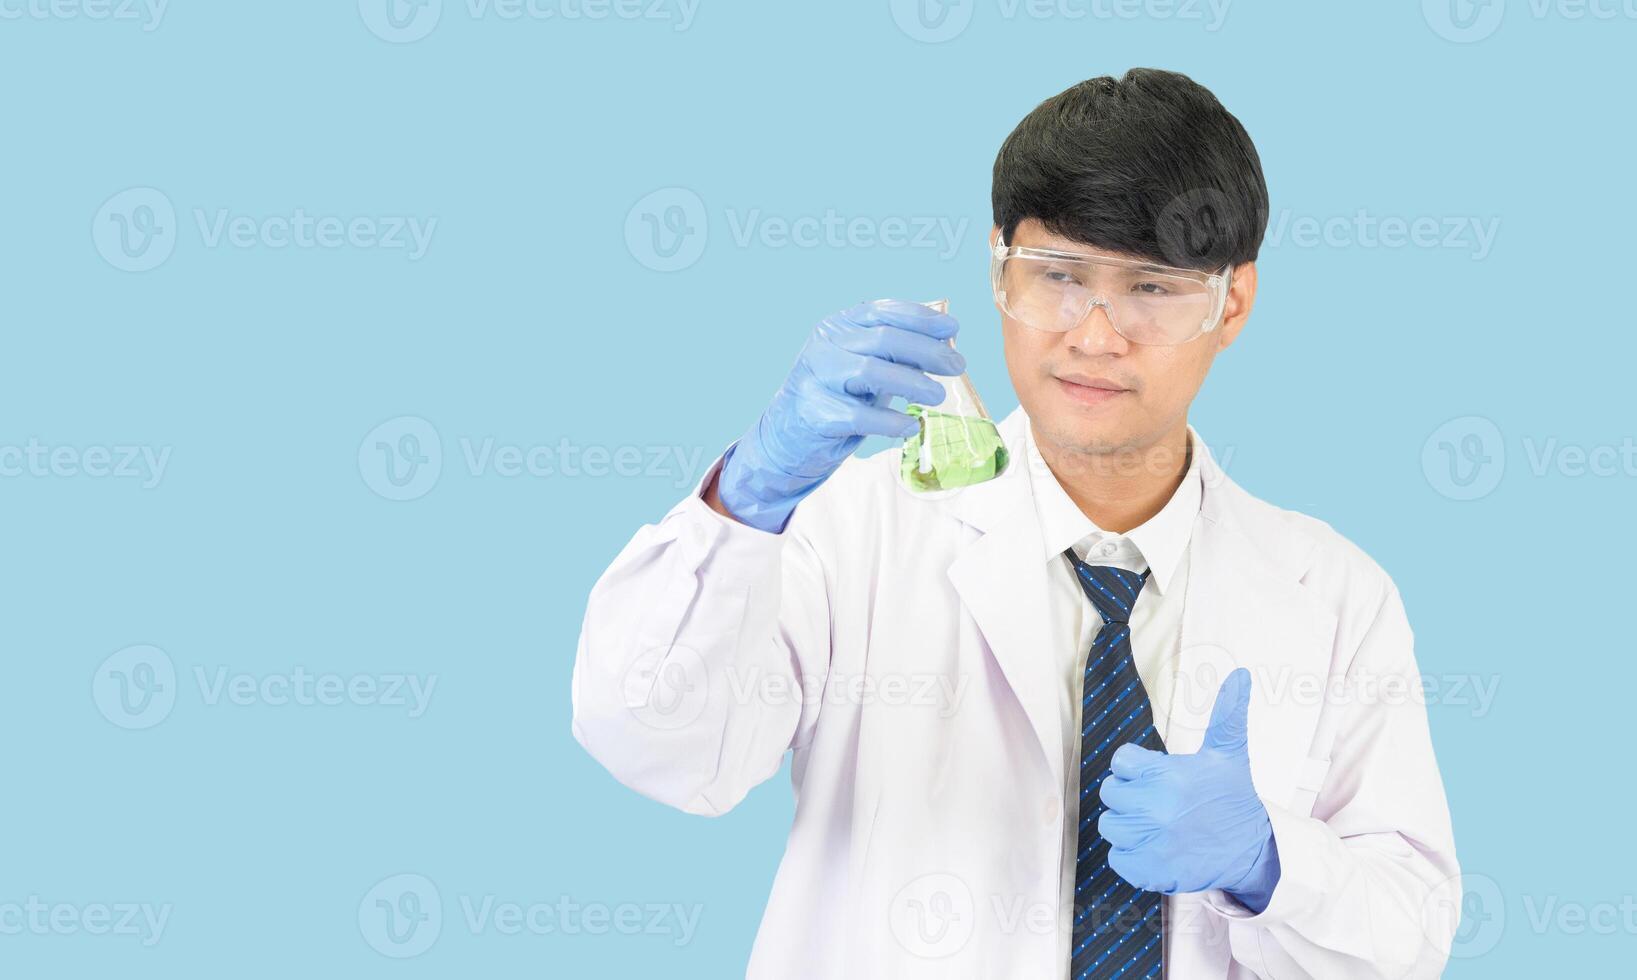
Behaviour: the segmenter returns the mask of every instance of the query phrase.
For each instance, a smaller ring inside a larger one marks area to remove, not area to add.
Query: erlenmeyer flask
[[[944,399],[936,405],[909,404],[905,410],[921,422],[918,431],[905,440],[900,466],[900,479],[909,490],[920,493],[955,489],[984,482],[1002,474],[1008,462],[1008,453],[994,422],[985,409],[967,375],[953,377],[930,375],[944,388]],[[939,312],[947,312],[948,300],[942,299],[923,304]]]

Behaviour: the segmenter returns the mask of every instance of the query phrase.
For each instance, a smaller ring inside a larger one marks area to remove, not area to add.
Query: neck
[[[1151,519],[1172,498],[1191,462],[1186,419],[1152,446],[1094,453],[1066,447],[1041,439],[1038,430],[1034,431],[1037,447],[1053,475],[1079,509],[1101,529],[1123,534]]]

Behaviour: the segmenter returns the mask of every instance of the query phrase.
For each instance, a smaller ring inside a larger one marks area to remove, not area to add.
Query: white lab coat
[[[1059,926],[1064,754],[1058,700],[1060,638],[1047,635],[1047,563],[1023,465],[1021,408],[1000,425],[1015,464],[998,479],[928,500],[897,483],[897,450],[849,461],[798,507],[784,534],[773,535],[722,518],[694,493],[635,535],[592,589],[573,672],[573,736],[619,780],[651,798],[696,814],[723,814],[774,772],[791,749],[796,814],[751,957],[749,978],[1049,978],[1066,976]],[[1167,975],[1176,979],[1437,977],[1456,927],[1457,867],[1447,806],[1428,732],[1409,626],[1396,588],[1378,565],[1324,523],[1252,498],[1203,452],[1204,495],[1193,533],[1177,663],[1179,691],[1164,738],[1172,753],[1198,749],[1218,682],[1235,665],[1252,669],[1249,744],[1254,783],[1271,816],[1283,873],[1268,908],[1255,916],[1218,891],[1166,898]]]

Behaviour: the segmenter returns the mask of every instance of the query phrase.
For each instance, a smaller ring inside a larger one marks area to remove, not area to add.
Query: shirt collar
[[[1191,451],[1189,467],[1175,492],[1161,510],[1144,523],[1122,535],[1102,530],[1074,504],[1045,462],[1035,442],[1031,425],[1025,425],[1024,438],[1032,493],[1048,562],[1072,547],[1077,555],[1091,563],[1126,564],[1137,558],[1151,570],[1151,579],[1162,595],[1182,562],[1203,497],[1200,467],[1202,444],[1191,424],[1187,431]]]

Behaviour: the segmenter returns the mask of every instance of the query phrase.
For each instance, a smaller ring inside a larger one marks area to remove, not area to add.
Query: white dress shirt
[[[1197,435],[1189,426],[1190,464],[1176,491],[1158,513],[1124,535],[1100,529],[1069,497],[1042,458],[1030,427],[1025,438],[1028,473],[1049,569],[1052,635],[1062,638],[1056,653],[1060,664],[1059,700],[1065,753],[1064,819],[1059,908],[1060,963],[1067,972],[1073,931],[1073,902],[1078,844],[1081,707],[1086,656],[1104,620],[1084,592],[1063,552],[1070,548],[1085,563],[1111,565],[1135,572],[1151,570],[1130,618],[1132,656],[1151,703],[1157,732],[1166,735],[1180,647],[1180,628],[1188,568],[1188,545],[1202,498]]]

